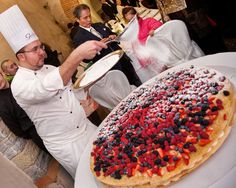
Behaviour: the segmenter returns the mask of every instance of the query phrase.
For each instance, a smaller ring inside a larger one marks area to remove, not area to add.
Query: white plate
[[[96,62],[83,73],[77,80],[75,84],[75,87],[85,87],[89,85],[94,82],[100,78],[110,70],[119,60],[123,54],[123,51],[121,50],[117,50],[113,52],[109,54],[108,54]]]
[[[188,187],[195,188],[223,188],[221,187],[230,188],[236,188],[236,144],[236,121],[233,126],[234,126],[229,136],[224,143],[221,148],[202,165],[181,180],[167,187],[172,188],[184,188]],[[210,67],[215,69],[225,74],[231,81],[236,88],[236,53],[221,53],[219,54],[211,55],[202,57],[185,63],[179,66],[192,65],[197,65]],[[77,170],[75,178],[75,188],[80,188],[84,187],[89,188],[103,188],[102,184],[96,180],[90,170],[90,154],[92,147],[92,143],[97,134],[96,132],[90,140],[80,160]],[[102,125],[100,125],[97,132],[101,129]],[[171,72],[171,69],[167,70]]]

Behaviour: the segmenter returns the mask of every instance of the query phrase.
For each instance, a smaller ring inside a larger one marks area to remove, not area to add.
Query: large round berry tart
[[[179,68],[162,74],[148,83],[134,91],[131,95],[121,102],[119,106],[115,108],[105,121],[103,127],[99,132],[96,139],[93,143],[93,148],[91,154],[91,170],[96,178],[108,187],[155,187],[167,185],[173,181],[177,181],[184,175],[192,171],[210,157],[222,144],[228,135],[232,127],[231,125],[235,109],[234,89],[229,80],[222,74],[212,69],[201,67],[190,66],[185,68]]]

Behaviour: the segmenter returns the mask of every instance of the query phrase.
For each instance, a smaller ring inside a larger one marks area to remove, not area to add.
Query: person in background
[[[152,9],[157,9],[157,7],[158,9],[157,4],[155,0],[139,0],[139,2],[140,6],[144,6],[145,8]]]
[[[85,4],[79,4],[74,10],[74,14],[79,25],[78,27],[74,27],[74,29],[70,32],[74,34],[72,40],[75,48],[83,44],[84,42],[92,40],[100,41],[104,43],[111,41],[116,39],[116,35],[107,27],[102,23],[92,23],[90,8]],[[125,74],[128,79],[130,84],[133,85],[137,86],[141,85],[141,82],[134,69],[130,61],[131,61],[125,53],[120,60],[118,62],[112,69],[116,69],[121,71]],[[94,63],[106,55],[116,50],[121,50],[120,46],[115,41],[108,44],[107,43],[108,47],[107,49],[102,49],[91,61]],[[88,61],[84,61],[87,62],[88,64]]]
[[[144,19],[138,16],[137,13],[137,12],[134,7],[129,6],[122,9],[122,14],[124,18],[127,22],[131,21],[134,17],[135,16],[139,17],[138,18],[139,28],[138,39],[141,44],[145,44],[146,40],[147,40],[148,36],[153,36],[156,29],[162,25],[162,22],[157,20],[153,18],[148,18]]]
[[[134,6],[134,7],[138,6],[138,1],[136,0],[121,0],[119,3],[120,6]]]
[[[42,140],[37,133],[34,125],[25,112],[16,102],[13,96],[11,91],[9,82],[8,81],[4,79],[4,76],[2,72],[0,72],[0,116],[7,127],[17,136],[21,137],[25,139],[32,139],[32,140],[38,147],[47,152],[48,152],[45,147]]]
[[[208,4],[209,0],[205,1],[206,0],[185,0],[187,5],[187,8],[183,10],[176,12],[168,14],[168,15],[172,20],[174,19],[178,19],[183,21],[186,25],[188,29],[190,36],[200,47],[206,55],[211,54],[228,51],[225,45],[223,40],[223,36],[221,32],[222,28],[219,27],[219,23],[214,20],[215,18],[213,14],[212,15],[208,8]],[[212,4],[212,7],[214,3],[214,7],[215,11],[218,10],[217,14],[221,15],[225,15],[221,17],[224,17],[228,14],[224,14],[223,10],[225,11],[219,3],[215,3],[215,0]],[[220,6],[220,9],[216,9],[216,7]]]
[[[134,7],[128,6],[129,7],[124,7],[122,10],[122,14],[124,18],[127,22],[129,22],[133,19],[135,19],[133,23],[130,23],[137,28],[133,28],[133,29],[138,30],[136,38],[133,36],[134,38],[127,41],[122,41],[124,44],[124,48],[127,53],[132,60],[134,66],[137,73],[141,79],[142,82],[144,82],[159,74],[161,72],[166,69],[166,67],[160,63],[154,58],[152,56],[149,52],[148,48],[146,46],[146,41],[149,36],[152,37],[154,34],[155,29],[159,28],[162,24],[163,23],[153,18],[149,18],[143,19],[137,15],[137,13]]]
[[[44,61],[45,64],[52,65],[56,67],[60,66],[60,64],[61,64],[59,59],[58,58],[59,52],[58,54],[57,50],[52,50],[50,46],[48,44],[44,43],[43,44],[45,47],[45,51],[47,55],[47,56]]]
[[[16,73],[18,69],[18,65],[12,60],[8,59],[6,59],[2,61],[1,64],[1,69],[3,72],[7,81],[10,82],[12,81],[14,76]]]
[[[64,62],[58,68],[50,65],[44,65],[44,60],[46,57],[45,47],[40,41],[17,5],[15,5],[0,14],[0,30],[3,35],[15,53],[19,63],[19,68],[11,84],[12,94],[21,108],[23,108],[35,125],[37,132],[43,141],[47,149],[54,158],[74,177],[78,163],[88,141],[96,130],[96,126],[88,120],[79,100],[87,98],[86,90],[81,89],[74,89],[71,78],[77,68],[83,59],[91,59],[103,48],[107,47],[103,42],[95,41],[89,41],[74,49]]]
[[[108,19],[115,20],[116,20],[116,14],[118,13],[117,8],[115,3],[109,0],[101,0],[102,6],[102,8],[101,6],[103,12],[110,18]]]

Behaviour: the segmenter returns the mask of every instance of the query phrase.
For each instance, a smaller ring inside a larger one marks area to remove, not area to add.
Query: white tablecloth
[[[235,188],[236,186],[236,123],[234,123],[234,126],[229,136],[224,143],[221,148],[202,165],[194,171],[185,177],[181,180],[167,187],[174,188],[184,188],[188,187],[195,188]],[[236,89],[236,53],[218,53],[220,54],[211,55],[192,60],[179,66],[190,65],[190,64],[213,68],[223,73],[230,79]],[[77,170],[75,178],[75,188],[104,188],[94,177],[90,170],[90,152],[92,147],[92,143],[96,135],[91,139],[85,150],[85,151],[81,157]],[[101,129],[102,125],[101,124],[97,130]],[[166,71],[172,71],[170,69]]]

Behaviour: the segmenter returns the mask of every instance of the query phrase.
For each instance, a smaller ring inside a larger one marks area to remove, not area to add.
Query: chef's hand
[[[95,57],[97,53],[101,51],[103,48],[107,48],[107,45],[105,43],[98,41],[88,41],[82,44],[74,50],[81,59],[91,59]]]

